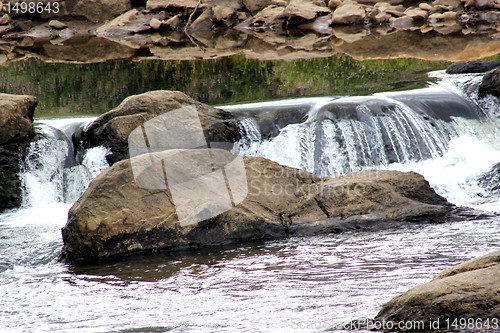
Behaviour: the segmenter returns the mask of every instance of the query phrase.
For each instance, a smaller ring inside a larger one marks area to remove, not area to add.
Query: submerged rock
[[[111,154],[107,156],[108,162],[112,164],[129,157],[128,137],[133,130],[148,120],[170,111],[192,105],[196,107],[205,136],[208,142],[235,142],[240,139],[237,122],[229,112],[217,109],[193,100],[182,92],[158,90],[128,97],[116,108],[100,116],[85,130],[84,139],[86,147],[104,146],[111,149]]]
[[[500,251],[496,251],[482,257],[458,265],[439,274],[430,282],[413,288],[384,305],[375,320],[381,322],[420,322],[426,325],[424,330],[421,326],[421,330],[466,331],[476,332],[486,330],[496,330],[499,324],[500,308]]]
[[[119,162],[98,176],[71,209],[67,225],[63,229],[64,246],[61,258],[72,263],[86,263],[140,252],[254,241],[290,236],[337,232],[345,230],[369,229],[392,221],[421,222],[438,222],[443,220],[453,207],[446,200],[435,193],[423,177],[415,173],[403,173],[395,171],[370,171],[355,173],[341,177],[320,179],[307,172],[284,166],[260,157],[238,157],[219,149],[195,149],[191,150],[170,150],[139,156]]]
[[[19,95],[0,94],[0,211],[5,209],[16,208],[20,206],[22,202],[21,180],[18,175],[26,146],[34,135],[33,119],[34,111],[38,102],[35,96]]]

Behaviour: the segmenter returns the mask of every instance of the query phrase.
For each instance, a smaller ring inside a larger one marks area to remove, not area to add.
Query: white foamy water
[[[500,162],[500,149],[496,149],[487,142],[467,135],[450,140],[449,150],[443,156],[430,160],[408,164],[390,164],[389,169],[404,171],[414,171],[423,175],[435,189],[437,193],[445,197],[451,202],[457,205],[464,205],[478,209],[491,210],[500,212],[500,202],[495,200],[494,202],[484,201],[483,198],[488,195],[487,191],[481,187],[478,181],[478,177],[485,173],[496,164]]]

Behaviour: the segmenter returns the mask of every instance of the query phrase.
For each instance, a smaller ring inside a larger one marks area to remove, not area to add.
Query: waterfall
[[[35,123],[37,137],[30,145],[20,176],[23,183],[23,207],[26,208],[61,202],[71,203],[77,200],[83,193],[92,179],[103,170],[108,167],[105,157],[108,151],[101,147],[92,148],[85,151],[81,161],[77,161],[72,141],[73,134],[84,126],[92,119],[87,118],[65,119],[39,121]]]
[[[496,99],[479,99],[474,92],[478,83],[477,78],[471,77],[452,82],[448,81],[422,89],[407,91],[375,94],[371,96],[326,98],[311,101],[306,120],[286,124],[276,135],[268,138],[260,134],[259,122],[262,114],[268,112],[276,112],[274,121],[279,122],[284,109],[267,110],[265,105],[257,103],[253,109],[249,104],[244,106],[244,110],[253,110],[254,114],[246,112],[241,124],[243,138],[239,143],[239,154],[265,157],[285,165],[303,169],[314,173],[319,176],[337,176],[350,172],[373,168],[387,168],[391,163],[406,164],[439,158],[448,151],[451,140],[467,135],[483,139],[489,136],[492,142],[498,137],[498,124],[491,119],[500,112]],[[238,105],[226,108],[238,115]],[[290,101],[281,103],[292,109]]]

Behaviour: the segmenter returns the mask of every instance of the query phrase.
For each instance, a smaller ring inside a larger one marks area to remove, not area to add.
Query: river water
[[[388,229],[278,240],[235,247],[182,251],[177,253],[130,257],[120,261],[96,266],[74,267],[57,261],[62,245],[60,229],[65,225],[68,210],[90,179],[106,166],[104,161],[105,149],[87,151],[81,165],[65,171],[64,175],[51,171],[51,166],[63,164],[64,155],[53,154],[44,158],[46,169],[38,163],[36,169],[27,168],[23,176],[27,185],[26,201],[23,208],[0,214],[0,332],[198,332],[202,331],[213,332],[307,332],[336,331],[339,326],[355,319],[375,316],[383,303],[412,287],[429,280],[442,269],[500,248],[500,218],[432,225],[396,225]],[[482,101],[481,107],[490,117],[488,121],[468,123],[469,132],[461,132],[450,138],[445,152],[430,159],[395,162],[377,167],[401,170],[415,170],[421,172],[438,192],[454,203],[482,210],[500,212],[499,194],[489,191],[489,185],[478,180],[500,161],[498,105],[490,101]],[[477,79],[472,76],[450,82],[442,78],[442,85],[463,88],[465,83]],[[49,125],[64,131],[69,122],[47,120],[38,125],[43,131],[43,126]],[[270,142],[261,142],[246,152],[256,153]],[[268,157],[278,160],[285,159],[277,150]],[[64,179],[81,180],[64,185]],[[81,124],[91,119],[80,119]]]

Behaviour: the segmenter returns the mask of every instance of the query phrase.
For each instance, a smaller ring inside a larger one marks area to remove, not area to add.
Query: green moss
[[[48,64],[35,59],[12,63],[0,69],[0,92],[36,95],[40,101],[36,114],[37,117],[86,115],[97,115],[112,109],[128,96],[158,89],[180,90],[202,102],[214,105],[267,100],[277,98],[328,95],[359,95],[382,91],[420,87],[424,86],[428,80],[427,71],[443,69],[449,64],[445,62],[434,62],[412,59],[400,59],[357,61],[347,56],[335,56],[326,58],[306,59],[290,61],[264,61],[247,59],[243,56],[233,56],[212,60],[182,61],[151,60],[139,62],[126,60],[92,64]]]

